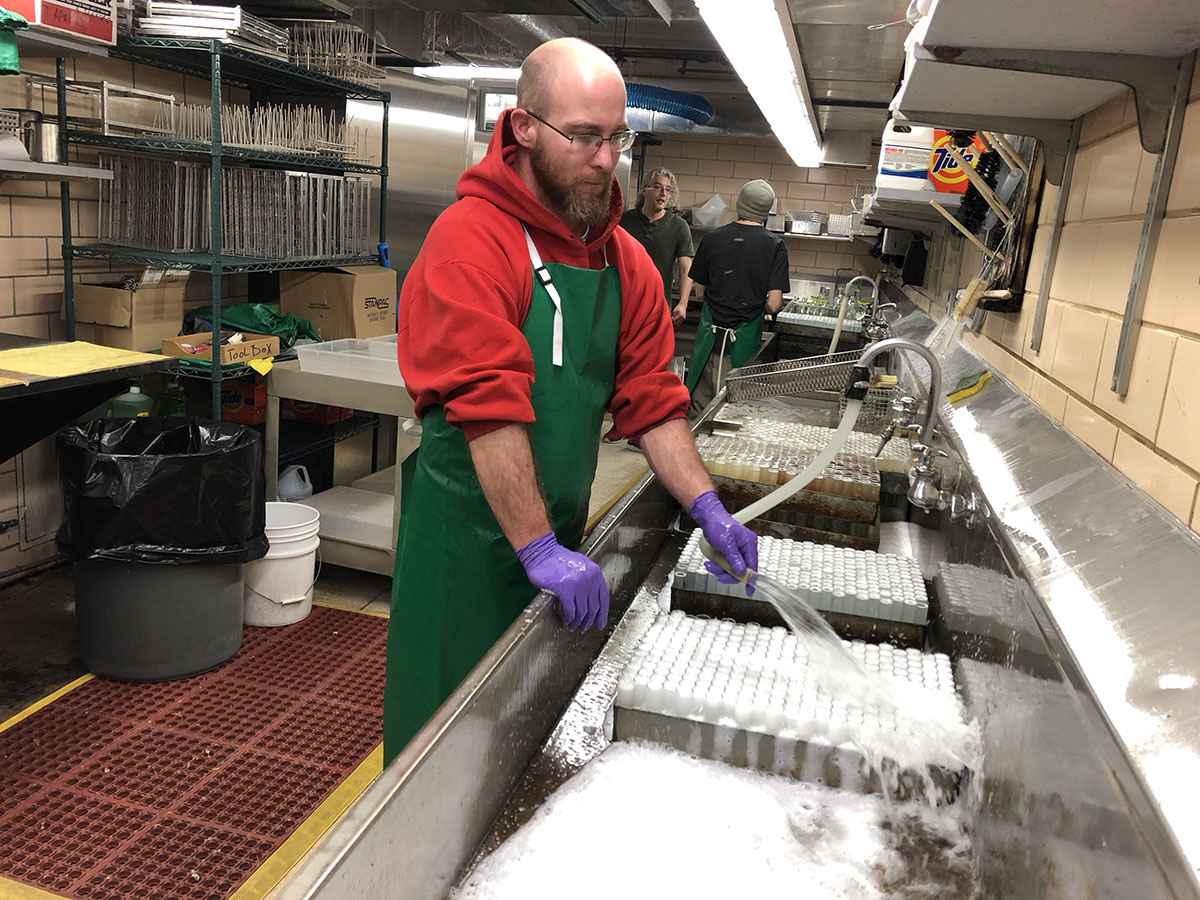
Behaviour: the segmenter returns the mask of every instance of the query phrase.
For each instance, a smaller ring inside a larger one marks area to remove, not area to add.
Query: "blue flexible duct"
[[[708,124],[714,116],[714,109],[704,97],[645,84],[627,83],[627,106],[635,108],[655,111],[684,118],[701,125]]]

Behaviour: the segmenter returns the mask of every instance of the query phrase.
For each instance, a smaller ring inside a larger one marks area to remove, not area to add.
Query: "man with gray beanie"
[[[737,221],[710,232],[700,243],[690,271],[703,307],[685,383],[692,395],[687,417],[696,419],[713,399],[730,369],[746,365],[760,347],[764,312],[777,313],[782,307],[784,292],[790,288],[787,252],[781,237],[763,228],[776,198],[768,182],[758,179],[743,185],[736,202]]]

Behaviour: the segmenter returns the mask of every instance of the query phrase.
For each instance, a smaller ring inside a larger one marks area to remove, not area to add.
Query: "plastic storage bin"
[[[344,339],[308,345],[297,345],[296,349],[301,371],[403,386],[404,382],[398,367],[396,334],[366,339]]]
[[[352,482],[351,487],[360,490],[371,491],[392,496],[395,492],[395,474],[396,466],[392,465],[379,471],[360,478]]]
[[[392,522],[395,502],[391,495],[373,491],[344,486],[337,486],[326,491],[313,495],[306,504],[319,511],[322,539],[328,541],[337,541],[372,548],[390,548],[392,544]]]

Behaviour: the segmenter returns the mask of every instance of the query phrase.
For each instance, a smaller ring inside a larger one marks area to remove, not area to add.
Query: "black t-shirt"
[[[709,306],[714,324],[730,328],[757,317],[765,307],[767,293],[772,290],[790,291],[787,252],[782,238],[761,226],[740,224],[735,222],[712,231],[702,239],[693,261],[690,274],[694,281],[704,286],[704,300]]]

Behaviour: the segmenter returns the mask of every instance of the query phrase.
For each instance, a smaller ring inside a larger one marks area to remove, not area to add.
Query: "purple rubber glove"
[[[713,548],[725,556],[732,569],[732,575],[713,562],[705,561],[705,568],[724,584],[734,584],[742,580],[733,576],[742,574],[748,569],[758,572],[757,536],[743,525],[734,520],[722,504],[714,491],[708,491],[698,496],[691,504],[688,511],[691,516],[701,527],[704,537]],[[754,577],[745,582],[747,597],[754,594]]]
[[[553,593],[559,600],[564,621],[570,630],[585,630],[595,625],[602,629],[606,627],[609,603],[609,590],[599,567],[587,556],[567,549],[558,543],[553,532],[549,532],[516,551],[531,583],[538,588]]]

